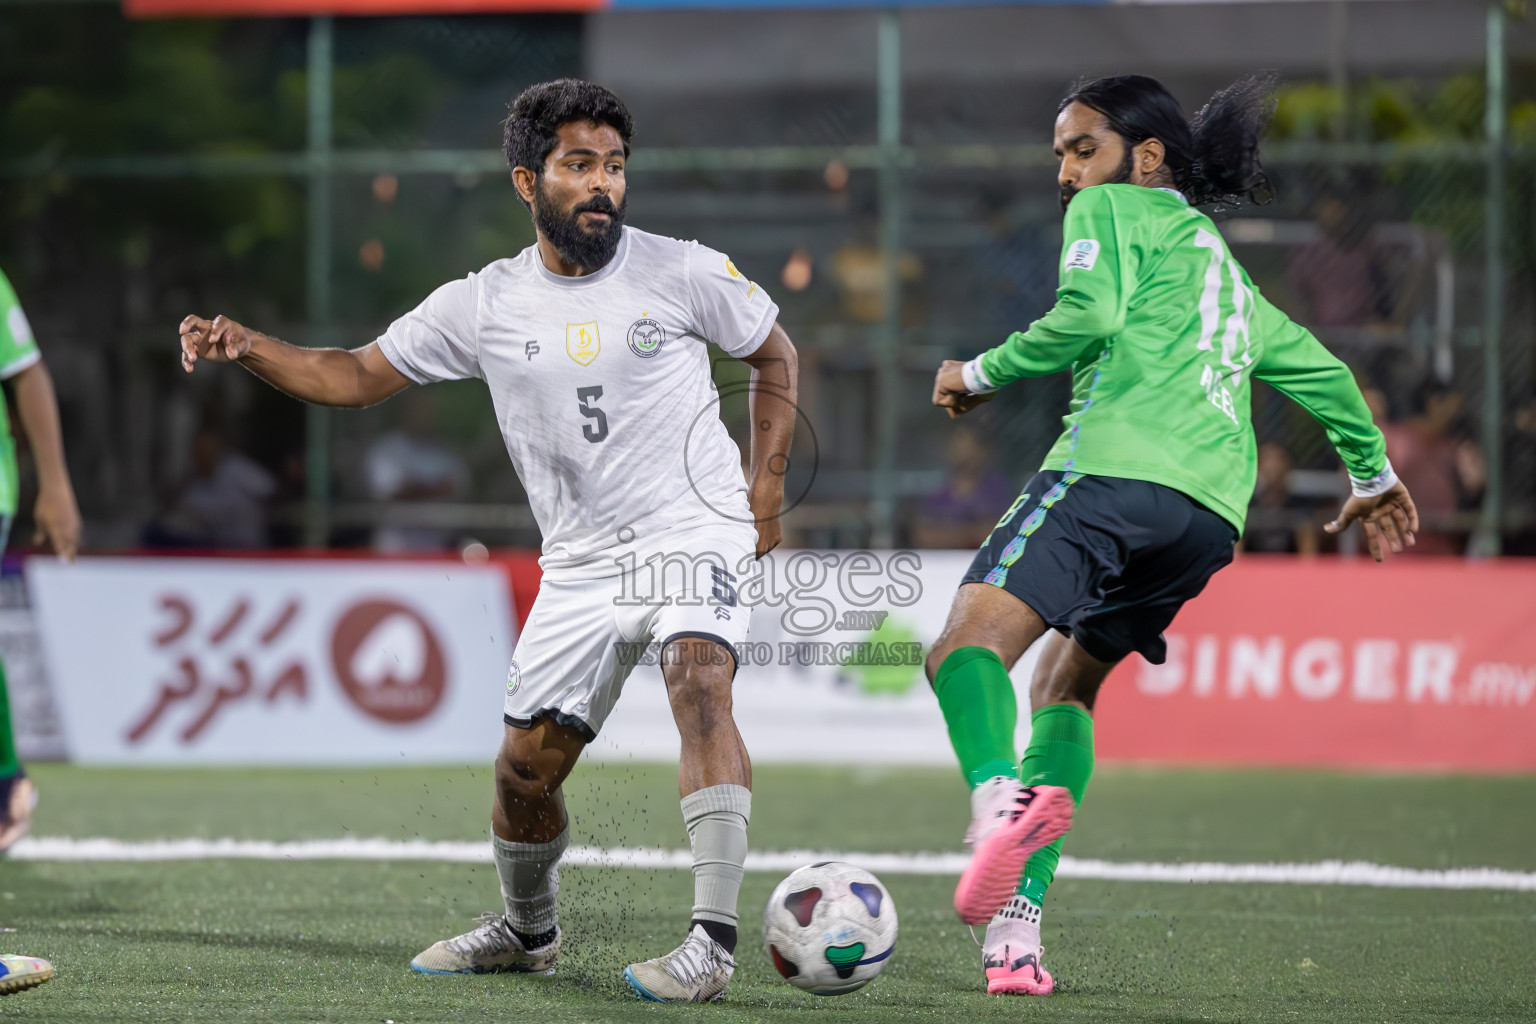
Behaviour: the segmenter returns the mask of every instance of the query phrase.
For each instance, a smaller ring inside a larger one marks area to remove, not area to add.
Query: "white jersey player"
[[[530,87],[515,100],[505,126],[505,149],[515,188],[531,211],[539,239],[528,250],[440,288],[368,346],[350,351],[292,347],[224,318],[188,317],[181,325],[183,366],[190,372],[198,360],[237,361],[283,391],[310,402],[351,407],[371,405],[413,384],[472,377],[485,380],[511,457],[543,534],[543,579],[508,673],[491,834],[506,912],[483,915],[477,929],[432,945],[411,962],[421,973],[549,972],[558,957],[557,866],[570,834],[560,785],[609,715],[641,644],[659,641],[668,694],[683,743],[678,785],[695,861],[695,901],[689,934],[678,950],[626,968],[624,978],[639,996],[661,1002],[718,999],[731,975],[750,803],[750,762],[730,714],[737,646],[747,635],[748,609],[739,604],[736,579],[780,540],[779,514],[796,410],[797,357],[770,298],[718,251],[625,227],[625,165],[634,126],[620,99],[598,85],[562,79]],[[706,342],[752,365],[750,483],[743,477],[739,451],[719,419]]]

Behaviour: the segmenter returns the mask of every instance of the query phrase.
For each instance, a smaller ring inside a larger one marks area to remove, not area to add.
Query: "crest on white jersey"
[[[1074,269],[1091,270],[1095,264],[1100,251],[1100,243],[1093,239],[1082,239],[1075,242],[1069,247],[1067,260],[1064,269],[1069,270]]]
[[[599,354],[600,344],[597,321],[588,323],[567,325],[566,344],[567,352],[573,360],[584,366],[590,365]]]
[[[627,337],[628,346],[638,357],[649,358],[657,354],[666,340],[666,333],[660,322],[647,317],[638,320],[630,327]]]

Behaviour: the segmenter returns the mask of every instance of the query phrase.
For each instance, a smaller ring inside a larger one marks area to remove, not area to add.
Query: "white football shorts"
[[[751,562],[757,535],[751,524],[718,521],[674,530],[647,556],[633,558],[633,571],[605,578],[564,581],[545,576],[516,646],[508,675],[503,718],[508,725],[525,729],[546,715],[579,730],[590,742],[602,728],[633,668],[644,658],[653,664],[663,646],[675,639],[700,638],[717,642],[739,663],[735,648],[748,637],[750,609],[739,601],[740,567]]]

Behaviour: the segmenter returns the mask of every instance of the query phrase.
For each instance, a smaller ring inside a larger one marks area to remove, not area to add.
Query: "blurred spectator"
[[[267,503],[276,490],[277,482],[273,475],[252,459],[231,447],[215,422],[207,418],[192,439],[190,473],[168,511],[144,531],[144,543],[151,547],[197,547],[219,549],[253,549],[267,546]]]
[[[1325,195],[1316,206],[1315,216],[1321,235],[1294,248],[1289,263],[1288,282],[1292,291],[1304,303],[1305,317],[1297,317],[1318,328],[1391,326],[1392,304],[1383,261],[1364,215],[1336,195]]]
[[[1382,424],[1388,455],[1396,472],[1412,494],[1422,522],[1413,551],[1422,554],[1462,554],[1469,530],[1459,529],[1454,519],[1457,512],[1476,509],[1486,483],[1486,468],[1480,448],[1462,432],[1459,421],[1464,403],[1463,394],[1438,384],[1428,384],[1421,392],[1418,415],[1410,420]]]
[[[1256,486],[1242,543],[1244,551],[1314,555],[1318,550],[1318,535],[1310,514],[1313,503],[1290,492],[1289,479],[1294,466],[1292,457],[1283,445],[1267,441],[1258,448]]]
[[[838,290],[843,314],[854,322],[866,324],[878,324],[884,321],[886,293],[885,256],[875,237],[879,233],[871,227],[861,233],[870,241],[852,243],[839,248],[832,256],[832,278]],[[920,311],[916,296],[910,293],[910,287],[922,279],[924,271],[920,259],[910,250],[902,250],[897,254],[896,271],[898,287],[901,293],[901,321],[909,324],[919,320]]]
[[[946,452],[947,474],[942,489],[922,500],[918,508],[912,531],[913,544],[920,548],[978,548],[1016,496],[1016,489],[1005,475],[990,465],[990,454],[979,435],[968,426],[956,425]]]
[[[417,388],[401,396],[404,407],[401,428],[378,437],[366,451],[365,466],[370,497],[379,502],[420,502],[462,500],[469,494],[470,474],[464,459],[436,436],[436,414],[430,395]],[[374,538],[374,549],[383,552],[438,551],[451,547],[455,538],[451,529],[407,523],[407,516],[386,510]]]

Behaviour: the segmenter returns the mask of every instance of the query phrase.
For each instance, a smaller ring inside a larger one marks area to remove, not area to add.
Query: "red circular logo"
[[[442,700],[447,680],[446,662],[442,647],[428,623],[414,609],[386,598],[358,603],[341,616],[334,628],[331,649],[334,671],[345,693],[363,712],[382,721],[399,724],[419,721],[433,712]]]

